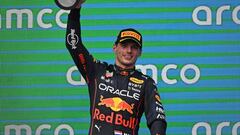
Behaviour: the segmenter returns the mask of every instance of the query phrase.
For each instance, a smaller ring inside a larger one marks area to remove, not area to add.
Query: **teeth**
[[[130,59],[132,57],[129,55],[124,56],[125,58]]]

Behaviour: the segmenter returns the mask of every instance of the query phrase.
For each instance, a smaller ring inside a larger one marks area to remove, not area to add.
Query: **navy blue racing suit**
[[[166,131],[167,123],[166,124],[164,109],[157,91],[157,87],[153,79],[143,74],[134,68],[126,70],[122,69],[116,65],[109,64],[105,62],[101,62],[93,58],[93,57],[84,46],[81,39],[80,16],[80,9],[73,9],[68,16],[68,20],[66,36],[66,46],[70,53],[79,71],[86,81],[88,86],[90,101],[90,112],[91,118],[89,131],[89,135],[138,135],[139,125],[143,113],[145,113],[148,128],[150,129],[151,135],[165,135]]]

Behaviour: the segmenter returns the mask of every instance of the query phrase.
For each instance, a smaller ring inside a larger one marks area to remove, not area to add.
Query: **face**
[[[125,69],[132,68],[134,67],[138,57],[141,55],[141,50],[135,42],[122,42],[124,43],[119,43],[116,45],[114,45],[113,49],[115,53],[116,59],[116,65],[118,65],[120,67]]]

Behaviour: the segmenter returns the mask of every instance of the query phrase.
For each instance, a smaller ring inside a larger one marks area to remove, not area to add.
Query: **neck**
[[[127,66],[128,65],[123,65],[116,63],[115,65],[117,66],[122,70],[134,69],[135,67],[135,65]]]

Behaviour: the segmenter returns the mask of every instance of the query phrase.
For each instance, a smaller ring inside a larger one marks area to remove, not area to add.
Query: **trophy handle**
[[[76,4],[78,5],[74,7],[76,8],[80,8],[81,6],[86,0],[80,0],[78,4]]]

